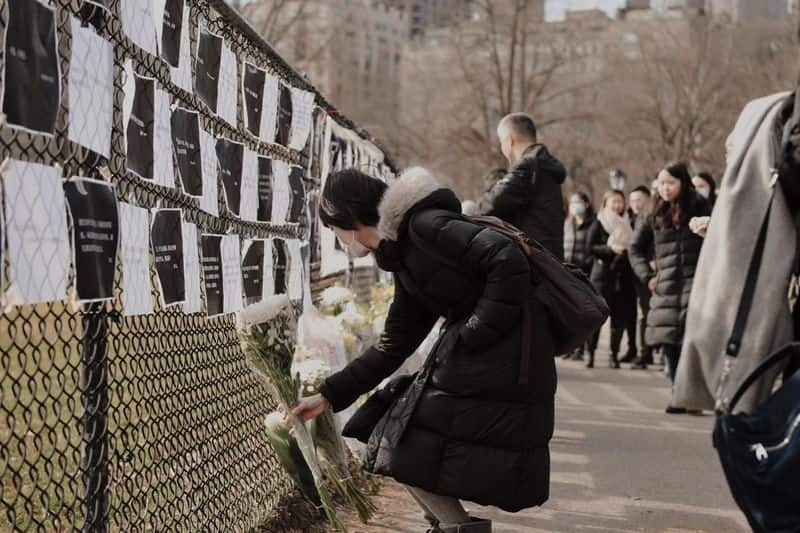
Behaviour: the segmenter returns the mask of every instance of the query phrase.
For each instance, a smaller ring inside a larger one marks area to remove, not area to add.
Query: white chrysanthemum
[[[299,374],[300,379],[303,384],[315,387],[323,382],[331,373],[331,368],[329,364],[319,359],[307,359],[302,361],[294,361],[292,371],[293,375]]]
[[[357,327],[366,323],[366,317],[360,312],[359,312],[355,305],[349,304],[344,311],[335,317],[335,318],[340,325],[346,324],[352,327]]]
[[[336,287],[331,287],[323,291],[321,298],[322,306],[331,307],[353,301],[355,297],[354,293],[347,288],[335,286]]]
[[[265,419],[265,424],[267,428],[272,431],[276,431],[284,427],[286,423],[284,419],[284,415],[278,411],[274,411],[268,415]]]
[[[239,317],[240,322],[245,326],[249,326],[266,323],[278,316],[289,306],[289,297],[284,293],[283,295],[270,296],[257,303],[247,306],[240,312]]]

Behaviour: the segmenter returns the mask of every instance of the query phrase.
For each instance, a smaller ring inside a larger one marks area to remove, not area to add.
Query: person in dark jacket
[[[639,346],[639,356],[633,364],[631,369],[645,369],[654,362],[652,348],[646,343],[645,334],[650,305],[651,290],[634,275],[634,282],[640,313],[640,318],[637,325],[637,339]],[[634,189],[629,196],[629,214],[634,232],[638,226],[646,222],[652,200],[651,190],[646,186],[642,185]],[[652,260],[652,253],[650,259]]]
[[[716,183],[711,173],[703,171],[699,173],[691,179],[698,194],[707,200],[712,210],[716,201],[717,196],[716,189]]]
[[[583,270],[587,276],[591,273],[593,260],[587,246],[587,238],[588,232],[596,217],[589,196],[584,192],[577,192],[571,196],[568,209],[569,213],[564,225],[564,261],[577,266]],[[584,348],[580,348],[569,354],[565,354],[563,358],[571,358],[577,360],[581,360],[591,347],[588,342]]]
[[[634,285],[634,276],[627,254],[627,248],[633,233],[626,213],[624,192],[613,190],[607,192],[604,196],[602,208],[587,235],[587,247],[593,259],[591,280],[597,290],[605,299],[611,311],[610,325],[611,329],[611,346],[610,367],[620,369],[619,355],[623,334],[627,332],[629,346],[627,360],[634,360],[636,352],[636,297]],[[587,357],[586,366],[592,369],[599,338],[599,330],[593,337]]]
[[[649,345],[662,347],[671,381],[674,382],[684,334],[686,318],[695,271],[704,239],[690,230],[690,222],[694,217],[709,217],[711,209],[706,199],[697,194],[687,167],[683,162],[667,165],[660,173],[658,179],[658,195],[653,212],[636,231],[629,251],[632,265],[639,279],[649,287],[652,293],[651,304],[646,333],[646,340]],[[654,245],[656,270],[650,266],[649,251]],[[686,411],[668,406],[667,413],[681,413]]]
[[[390,476],[409,487],[414,496],[442,525],[442,531],[489,532],[488,522],[472,522],[459,502],[459,498],[513,512],[543,504],[549,497],[549,442],[553,434],[556,378],[553,341],[549,321],[540,303],[531,297],[530,263],[518,244],[507,237],[461,216],[460,203],[453,192],[441,186],[425,169],[408,169],[389,187],[353,169],[335,173],[326,181],[320,205],[320,220],[334,231],[351,254],[359,255],[372,251],[381,269],[395,273],[395,294],[380,341],[342,370],[328,377],[316,395],[302,400],[293,413],[308,420],[328,408],[341,412],[392,374],[417,348],[440,317],[447,318],[441,334],[424,369],[373,428],[367,447],[365,468],[374,473]],[[523,310],[526,305],[533,321],[528,353],[523,354]]]
[[[531,238],[539,242],[558,257],[563,260],[563,225],[565,217],[561,187],[566,178],[566,169],[560,161],[550,154],[545,146],[537,142],[537,132],[533,119],[525,113],[515,113],[504,117],[497,128],[501,146],[501,150],[511,166],[507,175],[482,197],[480,204],[482,214],[498,217],[523,231]]]

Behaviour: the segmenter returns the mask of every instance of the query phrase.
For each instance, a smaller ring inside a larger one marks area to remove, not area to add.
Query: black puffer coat
[[[682,345],[690,296],[695,272],[703,242],[702,238],[689,230],[688,223],[691,218],[709,216],[711,211],[708,202],[694,192],[688,211],[683,217],[680,226],[663,226],[652,214],[644,223],[639,224],[634,234],[633,242],[629,250],[630,260],[636,274],[643,283],[647,284],[653,276],[657,279],[650,303],[650,310],[647,321],[646,342],[649,346],[658,346],[666,344]],[[656,269],[652,269],[650,263],[650,252],[654,248]]]
[[[529,147],[518,162],[509,170],[508,174],[486,193],[480,201],[481,214],[495,216],[515,226],[540,243],[560,258],[564,259],[564,226],[565,214],[561,186],[567,177],[566,169],[558,159],[551,155],[544,145],[538,144]]]
[[[514,511],[542,504],[549,497],[549,443],[553,430],[556,380],[553,343],[542,307],[528,297],[530,273],[529,263],[517,244],[499,234],[468,221],[460,215],[460,202],[450,190],[441,189],[429,175],[401,179],[390,187],[381,206],[381,231],[385,238],[377,255],[380,266],[395,272],[395,295],[380,343],[326,381],[320,390],[336,411],[344,409],[395,371],[423,340],[439,316],[447,316],[447,326],[435,350],[435,362],[428,381],[417,380],[410,389],[414,392],[392,410],[369,441],[367,466],[374,472],[394,477],[397,481],[439,494]],[[527,385],[519,385],[522,338],[521,313],[527,303],[534,319]],[[409,236],[409,225],[413,227],[415,238]],[[434,258],[440,253],[447,261]]]
[[[597,218],[594,213],[590,212],[581,224],[577,224],[574,218],[568,217],[565,222],[564,227],[564,261],[579,267],[588,275],[592,268],[593,258],[587,245],[587,239],[588,233]]]

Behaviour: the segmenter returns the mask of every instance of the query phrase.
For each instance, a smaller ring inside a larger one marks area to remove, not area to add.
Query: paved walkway
[[[661,371],[609,370],[603,359],[595,370],[586,370],[580,363],[559,361],[556,433],[551,445],[552,459],[551,499],[543,507],[514,514],[471,506],[472,514],[493,519],[496,533],[529,533],[547,531],[572,532],[709,532],[732,533],[749,531],[746,522],[732,500],[711,442],[712,415],[698,417],[666,415],[664,409],[670,397],[669,384]],[[426,526],[417,508],[401,487],[387,480],[377,501],[381,511],[369,526],[353,524],[351,530],[365,533],[388,532],[416,533],[425,531]]]

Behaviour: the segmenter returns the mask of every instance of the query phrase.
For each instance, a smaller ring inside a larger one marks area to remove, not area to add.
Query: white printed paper
[[[263,104],[261,116],[261,139],[266,142],[270,143],[274,143],[277,131],[278,109],[278,102],[280,91],[280,83],[278,77],[266,72],[263,96]]]
[[[243,164],[240,213],[240,218],[245,221],[253,222],[257,222],[258,200],[258,182],[259,178],[258,171],[258,155],[253,151],[245,147]]]
[[[176,69],[170,66],[171,81],[178,87],[192,94],[191,48],[190,50],[190,35],[189,6],[184,4],[181,36],[180,40],[179,65]]]
[[[301,150],[305,147],[311,128],[315,94],[298,88],[292,87],[291,91],[292,101],[292,115],[291,138],[289,147],[296,150]]]
[[[200,132],[200,142],[202,165],[203,194],[200,200],[200,209],[214,216],[218,216],[218,190],[217,167],[216,141],[212,135],[206,132],[201,127]]]
[[[70,266],[70,249],[65,197],[59,172],[54,167],[8,159],[3,173],[6,226],[9,260],[9,286],[8,291],[9,303],[17,305],[63,300],[66,296],[67,283]]]
[[[272,164],[273,166],[272,215],[271,219],[273,224],[278,225],[285,224],[289,211],[291,200],[291,191],[289,183],[289,179],[290,165],[280,160],[275,159]]]
[[[120,15],[123,30],[133,43],[153,56],[157,56],[157,37],[155,9],[153,0],[121,0]]]
[[[154,174],[156,184],[161,186],[175,188],[175,180],[173,164],[173,151],[170,120],[171,122],[170,96],[166,91],[156,88],[155,93],[154,154]]]
[[[240,311],[243,307],[242,290],[241,255],[240,240],[239,235],[224,235],[221,244],[223,287],[223,313],[231,313]]]
[[[118,205],[120,220],[120,255],[122,266],[122,294],[123,314],[129,316],[148,314],[153,313],[149,253],[150,248],[149,239],[150,232],[149,217],[149,210],[126,203],[120,201]]]
[[[200,276],[200,268],[198,244],[198,230],[196,225],[192,223],[183,221],[182,224],[183,246],[183,252],[185,283],[185,300],[183,304],[183,312],[187,314],[198,313],[202,311]]]
[[[223,41],[220,64],[218,93],[218,115],[232,126],[237,128],[237,61],[236,56],[227,44]]]
[[[72,39],[68,84],[69,90],[69,120],[68,133],[69,139],[107,158],[110,154],[113,107],[113,49],[111,43],[98,36],[91,26],[83,27],[81,21],[74,17],[70,16]]]
[[[288,279],[288,293],[290,300],[297,301],[302,300],[303,296],[303,278],[304,264],[302,259],[301,240],[296,240],[287,241],[290,257],[290,269]]]

